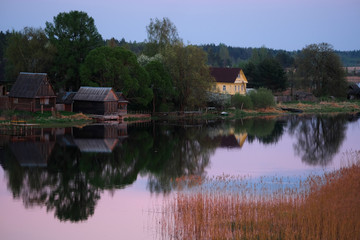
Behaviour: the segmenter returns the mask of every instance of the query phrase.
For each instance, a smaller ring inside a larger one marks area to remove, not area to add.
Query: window
[[[226,85],[223,85],[223,91],[226,91]]]
[[[49,105],[49,98],[42,98],[44,99],[40,99],[40,104],[45,105]]]
[[[245,86],[241,85],[241,91],[244,91],[244,87]]]
[[[13,98],[13,103],[16,103],[14,104],[18,103],[18,98]]]

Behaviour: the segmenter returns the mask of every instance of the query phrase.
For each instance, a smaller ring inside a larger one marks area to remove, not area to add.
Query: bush
[[[256,91],[252,91],[249,96],[251,98],[254,108],[260,109],[258,108],[264,108],[271,107],[275,105],[274,97],[271,91],[267,89],[263,88],[261,88]]]
[[[231,105],[236,108],[239,109],[251,109],[253,108],[253,104],[251,99],[249,95],[245,95],[235,94],[231,99]]]

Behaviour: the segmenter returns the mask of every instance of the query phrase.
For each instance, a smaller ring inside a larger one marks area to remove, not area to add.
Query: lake
[[[156,212],[167,198],[176,191],[176,178],[195,175],[201,178],[223,175],[249,176],[253,178],[279,176],[295,179],[338,169],[346,163],[346,151],[359,150],[360,134],[360,115],[356,115],[314,115],[253,118],[228,121],[161,121],[144,123],[91,125],[80,128],[50,128],[20,127],[12,129],[4,129],[0,131],[0,239],[159,239],[159,234],[156,230]]]

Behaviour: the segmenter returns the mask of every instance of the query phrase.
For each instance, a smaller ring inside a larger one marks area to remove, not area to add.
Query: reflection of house
[[[118,98],[114,91],[110,88],[94,87],[80,87],[79,91],[75,95],[73,98],[74,102],[73,107],[74,112],[80,112],[88,114],[105,115],[110,115],[118,113]]]
[[[111,153],[114,149],[118,142],[118,139],[74,139],[74,142],[81,152],[106,153]]]
[[[76,93],[77,92],[61,92],[63,93],[59,93],[56,100],[56,110],[61,111],[67,111],[72,112],[73,110],[73,99]]]
[[[241,148],[243,145],[247,137],[247,134],[245,133],[241,134],[232,134],[224,136],[221,137],[220,146],[220,147],[229,148]]]
[[[9,107],[12,109],[29,111],[33,111],[33,112],[42,110],[49,111],[55,109],[56,96],[51,85],[50,84],[46,73],[23,73],[22,71],[19,75],[9,94]]]
[[[9,147],[17,160],[22,167],[46,167],[47,163],[55,144],[54,142],[41,142],[25,141],[23,142],[13,142],[9,143]]]
[[[215,92],[225,93],[233,95],[237,93],[242,94],[242,95],[246,94],[246,86],[248,82],[241,68],[210,68],[211,75],[215,78],[216,82],[216,87]]]

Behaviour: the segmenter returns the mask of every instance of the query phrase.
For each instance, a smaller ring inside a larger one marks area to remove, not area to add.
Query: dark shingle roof
[[[34,98],[37,96],[55,96],[55,94],[53,90],[48,81],[46,73],[27,73],[21,72],[18,77],[9,94],[10,97],[29,98]]]
[[[118,101],[118,97],[116,95],[110,87],[80,87],[79,91],[77,92],[73,98],[73,100],[84,101]]]
[[[73,103],[73,99],[76,93],[77,92],[62,92],[64,93],[59,93],[56,100],[56,103],[59,104],[63,103],[64,104],[71,104]]]
[[[210,68],[210,72],[213,77],[215,78],[216,82],[233,83],[234,83],[237,77],[241,70],[241,68]]]

